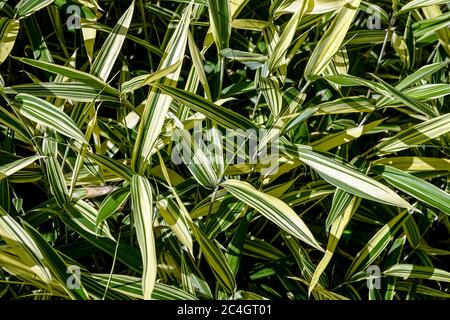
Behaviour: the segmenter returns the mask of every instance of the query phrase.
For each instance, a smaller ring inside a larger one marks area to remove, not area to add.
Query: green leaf
[[[417,83],[421,80],[435,73],[445,67],[449,64],[449,60],[444,62],[439,62],[427,65],[420,68],[416,71],[410,75],[406,77],[397,85],[394,87],[398,90],[402,90],[407,88]]]
[[[322,252],[323,250],[307,226],[299,216],[284,202],[272,196],[257,190],[251,185],[242,181],[229,179],[221,184],[226,190],[239,200],[258,211],[269,220],[277,225],[288,233],[294,236]]]
[[[195,40],[191,32],[188,32],[188,41],[189,51],[191,55],[193,66],[191,73],[197,77],[200,82],[201,83],[205,93],[205,96],[210,100],[212,100],[211,91],[209,86],[207,77],[204,69],[203,62],[204,58],[202,54],[196,45]],[[190,84],[194,86],[195,81]],[[187,84],[186,89],[189,88]]]
[[[181,61],[177,61],[172,65],[166,68],[157,71],[149,75],[147,74],[136,77],[122,84],[121,89],[121,94],[132,92],[161,79],[162,78],[167,76],[177,71],[181,65]]]
[[[6,178],[19,171],[35,162],[35,161],[44,158],[41,156],[31,156],[33,157],[29,157],[17,160],[7,164],[0,166],[0,181]]]
[[[255,125],[251,121],[239,114],[226,108],[213,103],[195,94],[190,93],[180,89],[158,84],[153,84],[167,94],[171,96],[176,100],[188,106],[195,111],[203,114],[210,119],[220,125],[226,128],[230,128],[234,129],[238,128],[245,129],[255,128]]]
[[[380,165],[385,165],[399,169],[405,171],[415,172],[438,171],[450,171],[450,159],[441,158],[423,157],[405,156],[407,157],[395,157],[379,159],[372,162],[373,166]]]
[[[0,20],[0,65],[6,60],[13,48],[20,28],[20,21],[11,19],[5,17],[1,17]]]
[[[46,160],[47,174],[50,187],[50,190],[54,197],[59,207],[63,208],[66,205],[70,203],[70,200],[63,173],[62,168],[58,161],[52,156],[49,156]]]
[[[128,199],[130,195],[130,190],[127,188],[120,188],[107,196],[102,203],[98,211],[98,215],[96,219],[96,224],[99,225],[119,210],[125,204]]]
[[[140,38],[142,37],[135,36],[129,33],[126,33],[126,38],[141,46],[142,48],[147,50],[155,54],[159,57],[163,55],[163,53],[159,47],[153,44],[148,42],[144,39]],[[106,33],[110,34],[113,32],[113,28],[111,28],[107,26],[102,24],[97,21],[98,22],[92,23],[86,23],[84,27],[86,28],[90,28]],[[90,18],[91,20],[96,18],[92,17],[94,18]]]
[[[268,105],[270,110],[274,117],[278,117],[281,111],[282,107],[282,96],[279,83],[277,79],[273,76],[271,77],[261,77],[258,84],[259,88],[258,88],[263,95]]]
[[[396,135],[381,142],[375,147],[380,153],[387,154],[407,149],[413,147],[419,146],[424,143],[445,134],[450,131],[450,114],[446,114],[441,116],[422,122],[407,129],[402,131]]]
[[[192,222],[189,222],[192,231],[200,246],[200,248],[213,272],[218,281],[229,291],[232,292],[236,289],[236,284],[234,276],[230,268],[224,255],[216,245],[205,235],[203,231]]]
[[[16,18],[20,19],[30,15],[44,8],[54,2],[54,0],[22,0],[16,5],[14,14]]]
[[[111,257],[118,257],[116,259],[132,270],[138,272],[142,273],[142,259],[139,250],[127,243],[122,241],[118,247],[117,242],[107,237],[99,237],[99,236],[87,231],[85,227],[83,227],[63,212],[59,212],[60,218],[70,229],[74,231],[95,248],[97,248]],[[95,226],[95,216],[93,216],[94,228]]]
[[[187,130],[181,129],[173,131],[175,146],[177,153],[188,168],[196,180],[203,186],[207,188],[214,188],[220,179],[214,169],[212,161],[215,160],[208,157],[201,147],[197,143]],[[172,153],[173,156],[176,153]]]
[[[262,67],[267,60],[267,57],[261,54],[252,53],[243,51],[235,50],[228,48],[221,50],[220,54],[227,59],[237,61],[245,65],[251,69],[254,70]]]
[[[161,93],[157,88],[153,87],[149,93],[141,119],[136,143],[133,150],[132,161],[132,166],[137,172],[142,172],[146,167],[148,159],[163,127],[166,116],[173,98],[166,94]],[[189,24],[192,12],[192,5],[189,5],[185,10],[182,18],[177,25],[166,47],[164,57],[159,66],[158,70],[164,69],[181,60],[184,55],[187,42],[189,28]],[[181,64],[178,69],[172,74],[165,77],[162,82],[166,87],[176,86],[181,70]]]
[[[404,208],[411,208],[410,204],[384,185],[369,177],[359,172],[353,168],[317,153],[310,150],[306,147],[298,146],[282,146],[286,153],[297,158],[314,169],[328,182],[352,194],[366,199]]]
[[[64,216],[65,222],[69,219],[76,224],[85,231],[96,237],[97,239],[102,238],[108,238],[114,241],[114,238],[111,234],[108,224],[104,221],[103,223],[99,224],[96,223],[96,219],[98,216],[98,211],[91,205],[85,201],[79,200],[75,203],[67,203],[62,206],[65,210],[65,212],[59,216]]]
[[[350,279],[352,275],[366,268],[383,252],[402,225],[410,216],[408,210],[404,210],[399,214],[397,215],[385,225],[369,240],[364,248],[359,251],[352,263],[347,272],[346,279]]]
[[[92,160],[106,169],[116,176],[117,176],[125,180],[131,180],[132,175],[133,177],[133,172],[130,167],[123,164],[116,160],[110,158],[106,156],[93,153],[86,153],[87,157],[91,158]]]
[[[237,275],[240,265],[242,255],[242,251],[245,244],[245,238],[249,223],[252,213],[247,213],[244,217],[230,242],[227,248],[226,258],[229,266],[235,277]]]
[[[28,94],[18,94],[14,100],[14,106],[18,108],[20,114],[33,121],[56,131],[61,134],[83,143],[88,144],[83,133],[79,129],[70,117],[68,116],[62,111],[53,105],[46,101]]]
[[[111,290],[122,293],[134,299],[142,299],[143,296],[140,278],[129,276],[127,275],[113,274],[110,282],[109,279],[109,274],[92,274],[88,276],[105,286],[109,283]],[[157,300],[196,300],[196,298],[188,293],[176,287],[161,283],[156,283],[152,295],[152,299]]]
[[[334,194],[330,211],[327,217],[325,227],[326,225],[326,230],[330,230],[330,228],[333,224],[340,216],[344,214],[345,211],[350,205],[353,201],[354,196],[343,190],[339,188],[337,188]]]
[[[153,231],[153,204],[152,195],[153,193],[149,181],[143,177],[138,175],[134,175],[131,180],[131,202],[136,231],[137,238],[142,256],[143,265],[142,286],[144,299],[148,300],[151,299],[156,280],[157,272],[157,261],[154,236]]]
[[[45,40],[42,34],[37,18],[35,16],[31,16],[23,20],[24,26],[30,40],[32,49],[33,49],[33,54],[35,59],[50,62],[54,62],[53,58]]]
[[[100,101],[120,103],[119,95],[110,94],[86,84],[77,82],[52,83],[40,82],[42,83],[30,84],[22,84],[4,88],[4,93],[7,94],[15,95],[23,93],[43,98],[51,97],[70,100],[77,102],[87,102]]]
[[[15,57],[15,59],[23,63],[40,69],[46,71],[57,74],[75,81],[83,83],[93,88],[100,89],[105,93],[114,95],[119,96],[118,90],[112,88],[109,84],[105,83],[104,81],[97,77],[81,71],[66,66],[62,66],[55,64],[37,60],[25,58],[19,58]]]
[[[388,92],[396,99],[397,99],[404,104],[417,112],[419,112],[429,117],[437,116],[438,114],[436,110],[416,100],[399,90],[393,87],[377,76],[373,74],[372,75],[375,79],[380,82],[382,88]]]
[[[413,99],[424,101],[430,101],[444,97],[450,94],[450,85],[446,84],[428,84],[426,85],[422,85],[405,89],[403,93]],[[384,104],[378,103],[377,104],[378,107],[385,106],[391,106],[402,103],[397,99],[389,101],[388,99]]]
[[[398,16],[409,11],[418,9],[429,6],[436,5],[447,4],[449,0],[413,0],[404,5],[396,14]]]
[[[402,252],[406,239],[405,235],[395,240],[388,252],[384,267],[388,267],[393,265],[399,263],[402,253]],[[396,278],[392,279],[388,279],[387,287],[385,293],[385,300],[393,300],[397,283]],[[414,221],[411,218],[406,220],[404,227],[409,223],[407,222]]]
[[[30,236],[35,242],[43,254],[45,262],[53,276],[58,280],[58,282],[72,299],[77,300],[89,300],[88,295],[85,288],[83,286],[80,277],[74,274],[68,272],[68,267],[69,267],[59,254],[46,242],[38,231],[25,222],[23,222],[24,230],[27,231]],[[73,277],[76,282],[73,287],[74,288],[68,286],[70,280],[69,277]]]
[[[450,215],[450,194],[431,184],[413,175],[392,167],[386,166],[376,166],[371,169],[381,176],[393,186],[398,189],[433,207],[437,208]]]
[[[345,130],[343,132],[339,132],[335,134],[331,134],[325,137],[310,144],[313,149],[319,151],[327,151],[332,149],[345,143],[347,143],[360,137],[368,133],[372,129],[376,127],[384,121],[384,118],[365,125]]]
[[[288,49],[292,42],[298,25],[305,12],[307,11],[310,5],[310,1],[301,1],[300,7],[296,10],[286,25],[281,35],[278,40],[274,45],[273,51],[270,53],[269,58],[267,62],[267,69],[268,73],[271,73],[285,63],[285,59]],[[265,74],[262,75],[265,76]]]
[[[0,123],[11,130],[13,132],[14,132],[18,139],[29,142],[32,140],[32,135],[29,131],[29,130],[23,122],[22,120],[18,120],[20,119],[14,115],[6,110],[2,108],[0,108]]]
[[[0,237],[7,243],[13,246],[19,246],[23,250],[26,257],[20,257],[25,263],[29,262],[32,266],[32,270],[44,283],[49,284],[52,282],[52,275],[45,263],[45,258],[38,246],[28,233],[10,216],[0,206]]]
[[[341,210],[339,215],[334,221],[331,226],[327,247],[325,254],[322,259],[317,266],[309,286],[308,292],[309,296],[317,284],[322,274],[325,270],[331,260],[338,243],[345,229],[359,205],[361,199],[354,196],[349,199],[350,200],[346,206],[341,206]],[[337,202],[342,199],[335,197],[333,204],[335,207],[335,201]]]
[[[110,74],[116,60],[119,54],[121,49],[130,25],[134,11],[135,2],[133,0],[129,8],[122,16],[119,20],[114,28],[111,33],[106,40],[101,49],[97,54],[96,58],[93,63],[90,73],[105,81],[107,80]]]
[[[360,96],[354,97],[348,97],[337,99],[333,101],[325,102],[316,106],[317,110],[315,113],[316,115],[333,114],[343,114],[363,112],[374,112],[375,108],[368,98]]]
[[[192,237],[189,230],[188,224],[186,220],[182,214],[180,214],[180,210],[177,206],[175,201],[170,198],[161,198],[156,201],[156,205],[160,214],[169,226],[173,231],[182,244],[186,246],[189,250],[189,252],[193,252],[193,244]]]
[[[404,279],[422,279],[429,280],[446,282],[450,282],[450,272],[440,269],[426,266],[422,266],[410,264],[396,264],[383,272],[383,275],[387,276],[391,276],[400,277]]]
[[[217,47],[219,51],[229,47],[229,42],[231,34],[231,9],[229,0],[208,0],[208,8],[212,34]]]
[[[368,80],[360,78],[350,75],[340,75],[324,76],[324,79],[332,83],[342,86],[363,86],[367,87],[383,96],[388,96],[391,100],[396,99],[407,106],[411,108],[411,109],[428,117],[433,117],[437,115],[437,111],[430,107],[406,95],[396,88],[393,87],[375,75],[372,74],[372,78],[373,77],[380,82],[378,83],[372,82]]]
[[[231,196],[228,198],[226,198],[221,202],[219,207],[214,213],[211,217],[206,227],[206,233],[210,238],[214,238],[220,233],[225,231],[236,222],[236,221],[245,211],[245,205],[241,202],[237,201]],[[207,207],[208,211],[209,211],[209,206]]]
[[[356,14],[361,1],[359,0],[353,0],[342,7],[322,38],[320,39],[307,63],[304,74],[306,79],[311,80],[316,76],[320,76],[333,57],[339,50],[343,42],[353,20]]]
[[[397,284],[396,289],[399,291],[403,291],[410,292],[411,288],[415,285],[416,285],[416,290],[417,294],[426,295],[434,297],[443,298],[447,299],[450,298],[450,294],[430,287],[419,284],[407,282],[406,281],[404,282],[397,282]]]

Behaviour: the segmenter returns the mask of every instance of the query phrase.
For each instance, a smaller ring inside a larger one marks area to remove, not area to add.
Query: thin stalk
[[[386,33],[380,53],[378,58],[376,67],[373,74],[377,75],[386,51],[388,41],[391,37],[391,34],[394,27],[394,25],[396,21],[395,14],[393,14],[393,16],[390,21],[388,27],[387,33]],[[368,112],[360,122],[359,126],[365,125],[364,124],[369,118],[372,114],[374,112]],[[370,98],[372,91],[369,87],[367,95],[367,98]]]
[[[119,230],[119,231],[117,243],[114,254],[113,261],[111,268],[111,269],[106,286],[104,294],[102,298],[102,300],[105,300],[110,284],[114,270],[117,256],[118,247],[120,242],[121,232],[122,231],[120,227]]]
[[[143,28],[145,40],[149,43],[150,43],[150,40],[147,28],[146,16],[145,11],[144,5],[142,0],[139,0],[138,3],[141,14],[142,24],[143,22]],[[150,69],[150,73],[152,73],[154,72],[153,61],[150,51],[147,50],[147,53],[149,61]]]
[[[206,220],[206,222],[208,222],[211,214],[213,205],[215,201],[216,196],[219,188],[219,184],[217,184],[213,192],[211,197],[211,201],[208,210],[208,214]]]
[[[252,113],[250,116],[250,119],[253,120],[256,114],[257,107],[259,103],[261,96],[261,91],[259,91],[257,97],[257,98],[254,105]]]
[[[219,69],[220,67],[219,73],[220,71],[219,78],[219,84],[217,100],[219,100],[221,97],[223,86],[224,77],[225,71],[225,58],[221,56],[219,56]]]

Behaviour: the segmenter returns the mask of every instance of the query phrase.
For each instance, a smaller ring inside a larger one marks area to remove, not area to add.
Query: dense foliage
[[[449,299],[450,163],[450,26],[450,1],[434,0],[393,1],[329,0],[120,0],[8,0],[0,1],[0,297],[7,299],[342,299],[368,300]]]

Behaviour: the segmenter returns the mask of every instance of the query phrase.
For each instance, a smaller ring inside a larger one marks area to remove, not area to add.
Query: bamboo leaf
[[[375,110],[375,108],[371,102],[365,97],[355,96],[357,97],[347,97],[328,102],[325,102],[317,106],[317,111],[315,111],[315,115],[334,114],[345,114],[359,112],[371,112]]]
[[[131,202],[137,237],[142,257],[143,266],[142,283],[143,297],[147,300],[151,299],[156,280],[157,272],[157,262],[154,236],[153,231],[153,203],[151,186],[148,180],[138,175],[134,175],[131,180]]]
[[[269,57],[267,64],[267,69],[270,74],[279,67],[284,64],[285,59],[287,51],[293,40],[296,30],[301,18],[308,9],[310,5],[310,1],[301,1],[301,5],[294,13],[289,21],[286,25],[283,31],[276,44],[274,44],[274,48]]]
[[[427,182],[413,175],[392,167],[386,166],[375,166],[372,170],[381,176],[393,186],[414,197],[419,200],[424,202],[433,207],[437,208],[450,215],[450,194]]]
[[[98,216],[98,212],[95,208],[85,201],[79,200],[75,203],[66,203],[62,206],[64,209],[64,213],[59,216],[64,216],[63,220],[67,221],[69,219],[76,224],[85,231],[96,237],[97,239],[102,238],[108,238],[114,241],[114,238],[111,234],[108,224],[105,221],[100,224],[95,223]]]
[[[75,102],[87,102],[100,101],[120,103],[118,95],[105,93],[98,89],[85,84],[76,82],[56,83],[50,83],[40,82],[42,83],[30,84],[22,84],[4,88],[4,93],[14,95],[23,94],[27,94],[42,98],[52,97],[57,98],[71,100]]]
[[[139,299],[143,298],[142,288],[140,284],[140,278],[124,275],[114,274],[111,279],[110,284],[111,289],[124,294],[132,298]],[[152,299],[157,300],[195,300],[197,299],[193,296],[176,287],[169,285],[160,283],[156,283],[152,295]],[[109,274],[91,274],[90,277],[104,286],[106,286],[109,281]]]
[[[98,215],[96,219],[96,224],[99,225],[108,218],[119,210],[123,206],[130,196],[130,192],[128,188],[122,188],[113,192],[106,197],[102,203],[98,211]]]
[[[191,136],[186,129],[174,130],[174,139],[177,143],[172,154],[172,158],[174,154],[180,155],[180,157],[194,177],[201,185],[207,188],[213,188],[218,183],[219,178],[213,167],[212,159],[208,158],[206,154]]]
[[[221,51],[220,54],[227,59],[237,61],[245,65],[251,69],[254,70],[262,67],[267,60],[267,57],[261,54],[258,54],[226,48]]]
[[[360,203],[360,199],[354,196],[352,196],[350,201],[347,205],[342,207],[343,209],[340,214],[332,224],[331,227],[326,251],[324,256],[317,266],[309,286],[308,293],[310,295],[317,284],[321,275],[325,270],[329,263],[333,255],[339,241],[345,229],[353,215]],[[342,199],[336,197],[333,202],[333,206],[335,201],[339,201]]]
[[[372,163],[374,166],[379,165],[383,165],[393,167],[405,171],[415,172],[416,171],[420,172],[427,171],[450,171],[450,159],[441,158],[423,157],[392,157],[390,158],[384,158],[373,161]]]
[[[128,9],[119,20],[114,28],[111,33],[106,40],[101,49],[98,53],[93,63],[90,73],[105,81],[107,80],[110,74],[112,69],[121,49],[130,25],[134,11],[135,2],[133,1]]]
[[[283,146],[284,150],[292,156],[297,158],[301,161],[310,166],[315,170],[328,182],[350,193],[361,197],[367,199],[404,208],[411,208],[411,205],[387,187],[373,179],[359,172],[350,166],[342,164],[334,160],[314,152],[304,147],[298,146],[299,147]]]
[[[175,234],[182,244],[186,246],[191,253],[193,251],[193,247],[192,238],[188,226],[188,224],[184,217],[179,211],[180,211],[177,207],[175,201],[170,198],[166,199],[162,198],[156,201],[156,203],[158,210],[161,215]]]
[[[140,76],[134,78],[122,84],[121,91],[123,94],[132,92],[143,87],[161,79],[161,78],[165,77],[179,69],[180,65],[181,65],[181,61],[177,61],[172,65],[168,67],[155,72],[155,73],[148,75],[147,74]]]
[[[217,47],[219,51],[229,47],[229,41],[231,34],[231,9],[229,0],[208,0],[208,5],[210,21],[212,34]]]
[[[418,146],[430,140],[445,134],[450,131],[450,114],[446,114],[423,122],[404,130],[396,135],[381,142],[376,147],[376,149],[383,154],[387,154],[407,149],[413,146]]]
[[[236,286],[235,279],[231,270],[227,263],[226,259],[222,252],[217,247],[193,222],[189,223],[194,235],[197,240],[204,255],[215,276],[224,287],[231,292],[235,290]]]
[[[67,272],[68,266],[62,258],[42,237],[38,231],[25,222],[23,222],[24,230],[26,230],[30,236],[34,241],[44,255],[45,263],[49,268],[50,272],[54,275],[58,282],[64,289],[69,296],[73,299],[82,300],[88,300],[88,294],[82,284],[80,278],[76,274],[72,274]],[[68,286],[70,280],[69,278],[70,276],[74,277],[76,283],[73,288]]]
[[[420,9],[424,7],[435,5],[447,4],[449,2],[445,0],[413,0],[404,5],[396,14],[397,16],[410,11],[413,10]]]
[[[139,172],[146,168],[146,163],[154,145],[162,130],[167,112],[173,99],[169,95],[162,93],[156,88],[152,88],[149,93],[141,119],[138,134],[133,152],[132,163],[132,167]],[[158,69],[161,70],[166,68],[181,60],[184,55],[187,41],[189,24],[193,6],[189,5],[185,10],[182,18],[178,24],[166,47],[164,59],[162,60]],[[175,86],[178,80],[181,70],[181,66],[169,77],[165,77],[162,83],[167,87]]]
[[[347,272],[346,278],[350,279],[352,275],[361,270],[363,270],[373,262],[381,253],[387,246],[396,233],[402,225],[410,216],[408,210],[404,210],[399,214],[397,215],[390,221],[385,225],[370,239],[365,247],[361,250],[358,253]]]
[[[391,276],[400,277],[404,279],[422,279],[438,281],[446,282],[450,282],[450,273],[446,271],[441,269],[424,266],[415,265],[409,264],[396,264],[383,272],[383,275],[387,276]]]
[[[354,0],[344,5],[340,10],[330,26],[315,48],[309,60],[305,69],[305,78],[311,80],[316,76],[320,75],[340,48],[345,38],[347,32],[355,16],[361,1],[359,0]]]
[[[70,117],[53,105],[39,98],[26,94],[18,94],[14,100],[14,106],[18,108],[20,114],[37,123],[45,126],[73,139],[87,144],[84,134],[79,129]]]
[[[20,21],[11,19],[5,17],[1,17],[0,20],[0,64],[2,64],[7,58],[11,52],[14,46],[20,27]]]
[[[46,71],[57,74],[62,76],[85,84],[94,88],[102,90],[105,93],[109,93],[117,96],[119,95],[117,90],[112,88],[106,83],[104,81],[97,77],[81,71],[65,66],[61,66],[56,64],[25,58],[16,58],[15,59],[23,63],[40,69]]]
[[[28,166],[35,162],[35,161],[44,158],[41,156],[34,156],[30,157],[17,160],[13,162],[0,166],[0,181],[10,176]]]
[[[312,143],[311,146],[314,150],[321,151],[327,151],[343,144],[347,143],[360,137],[367,133],[372,129],[376,127],[384,121],[384,119],[381,119],[360,127],[351,128],[339,133],[329,135],[326,137]]]
[[[322,252],[323,250],[307,226],[299,216],[284,202],[274,197],[259,191],[246,182],[235,180],[227,180],[220,185],[238,199],[259,212],[268,219],[290,234],[294,236]]]
[[[14,15],[19,19],[23,18],[32,14],[44,8],[54,2],[54,0],[22,0],[16,5]]]
[[[21,257],[24,261],[32,263],[32,270],[44,283],[49,284],[52,282],[52,276],[50,271],[46,265],[44,256],[35,242],[25,230],[10,216],[0,207],[0,237],[7,243],[11,245],[19,245],[24,251],[26,257]]]
[[[243,128],[241,129],[255,128],[255,125],[249,120],[241,115],[226,108],[213,103],[199,96],[180,89],[170,87],[158,84],[153,84],[167,94],[171,96],[176,100],[188,106],[192,109],[203,114],[215,122],[226,128]]]

